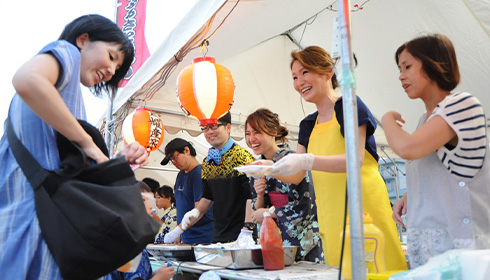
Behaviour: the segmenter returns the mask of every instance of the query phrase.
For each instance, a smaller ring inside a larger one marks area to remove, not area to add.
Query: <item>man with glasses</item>
[[[234,143],[230,136],[231,128],[231,115],[229,112],[217,120],[218,124],[201,127],[207,142],[212,146],[209,150],[208,155],[203,161],[202,166],[202,174],[203,194],[201,199],[198,203],[195,208],[185,214],[180,225],[184,231],[192,226],[204,215],[200,214],[206,212],[213,206],[214,229],[212,243],[220,242],[224,243],[234,241],[237,239],[244,225],[250,223],[252,210],[251,205],[251,191],[248,178],[245,174],[237,172],[234,168],[255,161],[254,156],[244,148]],[[181,229],[175,229],[176,233]]]
[[[196,159],[196,151],[192,145],[187,141],[181,138],[175,138],[168,143],[165,148],[165,157],[161,162],[162,165],[166,165],[171,161],[174,166],[179,170],[174,187],[177,211],[177,222],[181,228],[177,227],[172,236],[170,232],[166,235],[167,243],[173,243],[182,234],[181,238],[184,244],[208,244],[212,242],[212,235],[214,226],[213,219],[212,209],[208,210],[198,222],[184,232],[180,232],[182,228],[181,222],[184,214],[193,209],[197,204],[201,198],[202,194],[202,188],[201,173],[202,167]]]

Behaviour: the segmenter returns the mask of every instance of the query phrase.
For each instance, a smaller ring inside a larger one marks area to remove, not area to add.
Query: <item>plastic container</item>
[[[378,274],[386,271],[384,253],[385,241],[383,232],[372,223],[372,219],[368,212],[364,212],[364,224],[363,228],[364,230],[366,271],[366,273]],[[350,236],[350,228],[349,217],[347,217],[347,221],[345,233],[345,243],[343,255],[342,270],[342,277],[345,279],[352,279],[351,255]]]
[[[279,270],[285,268],[284,257],[284,251],[282,239],[280,232],[277,226],[268,212],[264,212],[264,219],[261,225],[260,234],[264,270]]]

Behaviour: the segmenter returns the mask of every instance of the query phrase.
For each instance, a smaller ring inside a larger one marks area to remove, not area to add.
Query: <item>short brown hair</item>
[[[260,108],[248,116],[245,122],[245,128],[247,124],[252,128],[257,131],[264,133],[271,136],[274,136],[276,141],[279,141],[283,143],[287,142],[286,136],[290,133],[286,127],[280,125],[278,114],[272,112],[268,109],[264,108]]]
[[[328,74],[333,70],[335,62],[331,57],[329,53],[322,48],[318,46],[310,46],[300,51],[292,51],[291,54],[292,60],[290,64],[291,69],[294,61],[298,61],[307,69],[323,75]],[[331,80],[334,89],[338,87],[338,83],[335,72]]]
[[[460,74],[458,64],[454,47],[450,39],[444,35],[435,33],[436,34],[423,35],[415,38],[405,43],[398,48],[395,54],[395,59],[398,66],[399,62],[399,57],[402,51],[406,50],[414,57],[422,62],[422,68],[431,80],[435,81],[441,90],[451,91],[460,83]]]

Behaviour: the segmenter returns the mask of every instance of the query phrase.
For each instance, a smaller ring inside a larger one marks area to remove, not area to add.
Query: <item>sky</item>
[[[2,57],[0,76],[0,94],[2,98],[0,105],[0,135],[3,134],[3,123],[7,116],[10,101],[15,92],[11,82],[13,76],[19,67],[37,53],[43,47],[50,42],[56,40],[66,24],[78,17],[85,14],[94,13],[104,16],[115,21],[116,0],[85,0],[81,1],[65,0],[47,0],[43,1],[35,0],[0,0],[3,13],[2,17],[4,23],[1,34],[0,52]],[[147,0],[147,12],[145,36],[151,54],[159,45],[165,37],[182,18],[188,10],[197,0]],[[82,85],[87,112],[88,121],[95,124],[107,107],[107,101],[102,99],[93,97],[89,90]]]

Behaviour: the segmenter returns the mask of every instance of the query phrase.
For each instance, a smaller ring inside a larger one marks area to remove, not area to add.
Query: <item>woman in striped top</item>
[[[407,192],[394,206],[393,217],[398,224],[405,226],[401,216],[406,213],[407,243],[410,264],[412,268],[425,264],[429,258],[451,249],[466,248],[482,249],[490,247],[490,203],[490,164],[486,157],[488,153],[488,141],[486,131],[486,120],[483,108],[477,98],[466,92],[451,92],[459,84],[460,76],[455,51],[452,43],[446,36],[439,34],[431,34],[416,38],[400,46],[396,52],[395,57],[400,73],[399,78],[408,97],[412,99],[420,98],[424,102],[427,112],[421,117],[416,131],[411,134],[402,129],[403,118],[398,112],[390,111],[383,116],[382,123],[389,145],[401,157],[407,160]]]

